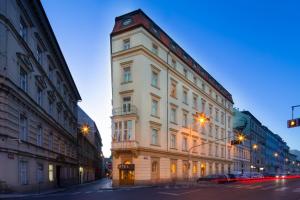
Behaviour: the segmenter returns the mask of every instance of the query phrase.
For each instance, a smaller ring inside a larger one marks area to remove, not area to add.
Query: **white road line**
[[[280,187],[282,188],[278,188],[273,191],[278,191],[278,192],[287,190],[289,188],[287,187]]]
[[[87,194],[94,192],[92,191],[86,191],[88,192],[84,192]]]
[[[174,196],[179,196],[179,194],[166,192],[159,192],[157,193],[162,194]]]
[[[102,190],[98,190],[97,193],[99,193],[104,192]]]

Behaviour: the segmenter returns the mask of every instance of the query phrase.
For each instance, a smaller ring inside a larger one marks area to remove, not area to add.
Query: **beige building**
[[[0,164],[0,191],[31,191],[78,183],[78,167],[76,143],[77,129],[77,101],[81,99],[51,27],[40,1],[0,0]]]
[[[232,137],[232,117],[233,101],[231,95],[220,84],[148,17],[140,9],[116,18],[114,27],[111,36],[111,62],[112,84],[112,103],[113,107],[112,120],[112,144],[113,166],[113,185],[132,184],[153,184],[198,177],[214,173],[225,173],[231,170],[232,161],[230,140],[222,138]],[[199,126],[197,119],[197,113],[205,113],[211,120],[203,126]]]

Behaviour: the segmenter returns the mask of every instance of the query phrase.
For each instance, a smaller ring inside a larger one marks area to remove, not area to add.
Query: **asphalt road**
[[[294,179],[290,180],[277,180],[262,182],[236,183],[224,184],[207,184],[185,185],[162,186],[158,187],[142,188],[128,188],[112,190],[113,189],[99,189],[96,184],[68,190],[63,192],[24,198],[17,198],[21,200],[33,199],[48,200],[98,200],[102,199],[109,200],[111,199],[116,200],[120,199],[125,200],[133,200],[137,199],[148,200],[156,199],[171,200],[182,199],[187,200],[191,199],[216,200],[236,199],[241,200],[284,200],[300,200],[300,179]]]

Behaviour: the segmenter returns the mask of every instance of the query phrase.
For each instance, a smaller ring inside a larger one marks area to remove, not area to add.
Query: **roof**
[[[260,125],[262,125],[262,123],[249,111],[243,111],[241,112],[249,116]]]
[[[233,103],[232,95],[219,83],[199,64],[188,54],[169,36],[155,23],[140,9],[134,11],[121,16],[115,18],[115,24],[112,32],[111,37],[124,32],[132,30],[139,27],[143,27],[145,29],[163,44],[173,53],[179,58],[188,66],[201,77],[211,85],[230,102]],[[122,22],[128,19],[132,21],[125,26]]]

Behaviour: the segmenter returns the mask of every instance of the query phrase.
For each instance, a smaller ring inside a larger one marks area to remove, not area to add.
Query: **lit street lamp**
[[[257,146],[259,145],[255,144],[251,147],[255,150],[259,147]]]
[[[89,134],[90,130],[90,128],[88,124],[82,124],[81,128],[79,129],[81,129],[81,133],[85,136]]]

